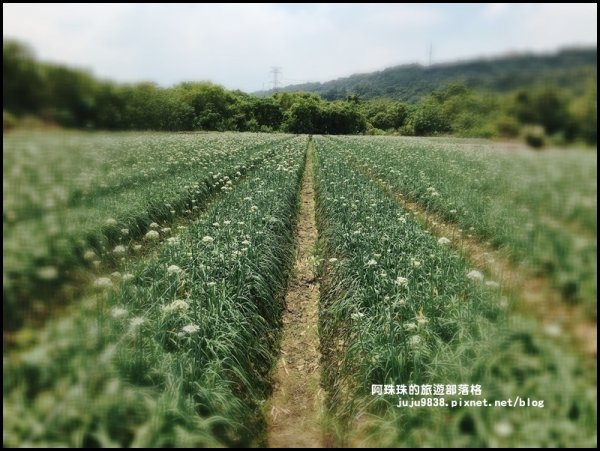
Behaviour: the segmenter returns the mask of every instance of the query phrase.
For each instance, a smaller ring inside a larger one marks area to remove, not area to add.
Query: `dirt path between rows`
[[[286,296],[281,345],[281,355],[276,368],[274,378],[274,390],[272,398],[267,406],[268,428],[268,445],[275,448],[304,447],[314,448],[323,446],[323,434],[321,424],[321,418],[324,395],[320,386],[318,319],[319,286],[315,278],[313,261],[314,249],[317,238],[313,182],[312,143],[309,143],[306,165],[301,191],[300,210],[296,228],[296,257],[293,271]]]
[[[561,295],[552,285],[548,279],[542,276],[533,276],[525,270],[514,265],[507,257],[474,236],[470,236],[453,224],[447,223],[435,214],[428,212],[418,204],[409,200],[400,194],[370,171],[352,162],[356,168],[372,180],[406,210],[414,214],[427,230],[439,237],[450,238],[450,245],[462,253],[472,264],[473,268],[484,272],[494,280],[500,283],[504,290],[522,302],[516,305],[516,309],[528,314],[533,314],[541,320],[543,330],[547,335],[555,337],[563,336],[586,356],[595,358],[597,354],[597,323],[588,317],[583,308],[566,304]]]

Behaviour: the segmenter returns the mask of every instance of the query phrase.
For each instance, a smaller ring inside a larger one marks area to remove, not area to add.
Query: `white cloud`
[[[489,3],[485,8],[483,13],[485,17],[491,18],[495,18],[503,15],[509,8],[510,4],[506,3]]]
[[[527,19],[521,22],[521,32],[531,48],[538,50],[547,50],[563,45],[567,42],[573,44],[585,44],[596,43],[597,27],[597,4],[557,4],[548,3],[535,5]]]
[[[446,61],[459,57],[524,48],[547,49],[573,42],[595,42],[597,6],[492,4],[482,9],[481,5],[407,4],[255,4],[251,5],[207,4],[38,4],[3,4],[3,34],[31,43],[40,58],[92,69],[99,76],[124,81],[154,80],[166,86],[185,80],[212,80],[228,87],[254,91],[268,86],[270,65],[283,66],[283,81],[288,83],[305,80],[322,81],[359,72],[366,72],[405,62],[426,61],[428,44],[435,43],[436,52]],[[482,14],[490,20],[480,20]]]
[[[418,5],[392,4],[384,9],[379,8],[377,9],[369,8],[365,13],[367,20],[377,27],[385,26],[404,27],[417,27],[432,26],[437,24],[443,20],[444,16],[441,10],[431,6]]]

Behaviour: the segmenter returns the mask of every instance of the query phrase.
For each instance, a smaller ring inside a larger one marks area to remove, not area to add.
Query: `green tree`
[[[265,126],[274,129],[280,129],[283,119],[283,114],[281,106],[273,96],[269,98],[257,98],[250,103],[250,116],[255,119],[256,123],[260,126]]]
[[[547,133],[551,135],[565,129],[569,121],[568,104],[565,96],[556,87],[546,87],[536,93],[534,97],[534,110],[538,123],[542,125]]]
[[[75,70],[59,65],[46,65],[45,70],[45,87],[46,91],[44,107],[41,113],[48,119],[55,119],[63,125],[74,127],[91,127],[95,126],[96,110],[96,99],[98,95],[99,83],[89,74],[83,71]]]
[[[449,132],[451,128],[449,120],[443,113],[441,105],[434,101],[426,101],[416,107],[413,111],[410,120],[413,126],[414,132],[417,136],[424,136],[435,135]]]
[[[573,100],[569,108],[574,128],[574,134],[589,144],[595,145],[597,142],[597,88],[595,78],[588,81],[584,95]]]
[[[338,101],[328,103],[324,103],[322,109],[321,118],[322,124],[312,133],[343,134],[352,134],[363,133],[366,129],[367,123],[365,118],[354,103]]]
[[[317,99],[311,97],[306,99],[299,99],[285,112],[284,127],[285,130],[292,133],[305,133],[309,134],[316,133],[325,133],[324,120],[324,111],[321,102]]]
[[[3,44],[3,109],[10,111],[17,114],[28,113],[38,113],[44,102],[44,78],[39,66],[35,61],[33,51],[27,46],[17,41],[4,39]]]

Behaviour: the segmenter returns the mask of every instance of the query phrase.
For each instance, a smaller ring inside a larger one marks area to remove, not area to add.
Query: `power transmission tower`
[[[279,77],[281,73],[281,67],[277,66],[272,66],[270,72],[272,75],[272,77],[273,91],[277,91],[279,86]]]

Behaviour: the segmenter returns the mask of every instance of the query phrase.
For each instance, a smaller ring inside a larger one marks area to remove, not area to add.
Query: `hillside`
[[[284,92],[296,92],[303,91],[317,93],[327,100],[343,99],[352,94],[358,94],[364,98],[387,97],[406,101],[415,102],[424,96],[453,82],[461,82],[472,88],[501,92],[505,92],[518,88],[523,88],[542,83],[552,83],[578,93],[585,85],[585,80],[591,76],[596,77],[597,71],[597,48],[575,48],[565,49],[553,54],[524,54],[443,64],[438,64],[427,67],[417,64],[395,66],[381,71],[363,74],[358,74],[322,83],[308,83],[287,86],[278,90]],[[273,91],[260,91],[257,95],[270,95]]]

